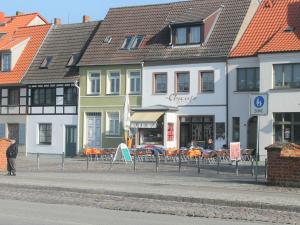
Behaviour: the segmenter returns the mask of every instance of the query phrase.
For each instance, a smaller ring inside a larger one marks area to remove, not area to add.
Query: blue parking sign
[[[266,94],[259,94],[257,95],[251,95],[250,98],[250,114],[253,115],[259,116],[260,115],[267,115],[268,113],[268,95]]]

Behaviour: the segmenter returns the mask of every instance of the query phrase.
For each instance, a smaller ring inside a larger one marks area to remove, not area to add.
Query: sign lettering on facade
[[[192,96],[179,96],[178,94],[174,93],[167,97],[167,98],[169,101],[177,104],[187,104],[191,102],[197,98],[198,97]]]

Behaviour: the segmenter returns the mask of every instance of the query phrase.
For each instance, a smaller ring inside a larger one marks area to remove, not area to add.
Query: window
[[[73,87],[65,87],[64,90],[64,105],[73,105],[71,106],[77,105],[77,88]]]
[[[108,135],[113,135],[111,136],[119,135],[120,133],[120,128],[119,113],[117,112],[110,112],[112,113],[107,113],[107,120],[108,130],[107,128]]]
[[[177,28],[176,31],[176,44],[179,45],[186,44],[187,42],[187,28],[183,27],[184,28]]]
[[[241,68],[237,69],[237,90],[240,91],[259,91],[260,81],[259,72],[259,68]]]
[[[133,94],[137,94],[141,93],[141,75],[140,71],[130,71],[129,74],[130,89],[130,93]]]
[[[80,54],[78,53],[76,54],[72,54],[72,56],[70,57],[68,62],[66,66],[68,67],[75,66],[77,63],[79,59]]]
[[[131,47],[132,49],[136,49],[139,48],[144,38],[143,36],[139,35],[137,36],[136,36]]]
[[[273,65],[274,73],[274,87],[277,88],[300,88],[300,64],[276,64],[278,65]]]
[[[108,94],[119,94],[120,88],[120,72],[116,71],[111,71],[109,72],[108,83]]]
[[[154,74],[154,93],[159,94],[167,93],[167,73],[158,73]]]
[[[235,142],[239,142],[240,140],[240,117],[233,117],[232,120],[232,141]]]
[[[134,49],[138,49],[140,46],[144,38],[144,36],[142,35],[138,35],[134,36],[127,36],[124,41],[122,45],[121,49],[127,50]]]
[[[201,30],[200,32],[200,26],[193,26],[195,27],[191,27],[190,30],[190,42],[191,44],[195,44],[200,43],[201,39],[200,34]]]
[[[44,58],[40,66],[40,69],[48,69],[48,67],[51,62],[53,58],[52,56],[48,56]]]
[[[179,45],[187,45],[200,44],[201,42],[201,25],[191,25],[189,26],[179,26],[174,28],[173,31],[174,37],[173,35],[174,43],[172,44]]]
[[[31,97],[31,101],[33,106],[54,106],[56,103],[56,89],[54,88],[35,88],[33,89],[32,90]]]
[[[93,94],[91,95],[99,94],[100,92],[100,73],[98,72],[90,72],[92,73],[88,73],[87,82],[87,94]]]
[[[52,133],[52,124],[44,123],[43,124],[39,124],[39,144],[44,145],[51,145]]]
[[[284,143],[291,142],[295,143],[300,144],[300,113],[274,113],[273,118],[274,116],[274,126],[273,130],[274,140],[275,143]]]
[[[177,92],[182,93],[188,93],[190,88],[190,85],[189,72],[179,72],[176,74],[176,78],[177,82],[176,81]]]
[[[9,89],[8,92],[8,105],[11,106],[18,106],[20,102],[20,93],[19,89]]]
[[[201,92],[214,92],[214,72],[201,72],[201,85],[200,83],[201,88]]]
[[[1,65],[2,63],[1,67],[1,71],[3,72],[7,72],[11,71],[11,54],[9,53],[3,53],[1,57],[1,62],[2,60]]]

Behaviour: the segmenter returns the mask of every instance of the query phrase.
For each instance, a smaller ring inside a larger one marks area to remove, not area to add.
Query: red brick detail
[[[291,186],[295,186],[300,187],[300,150],[295,148],[295,146],[288,144],[292,149],[287,149],[287,146],[283,146],[281,150],[277,147],[271,146],[267,148],[268,152],[268,184],[274,185]]]
[[[0,171],[3,172],[7,171],[7,164],[6,151],[9,146],[10,146],[10,142],[8,140],[2,139],[0,141]]]

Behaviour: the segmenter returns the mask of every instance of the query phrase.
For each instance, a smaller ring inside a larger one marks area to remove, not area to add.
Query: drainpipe
[[[228,64],[228,59],[226,59],[226,74],[225,72],[226,76],[226,129],[227,143],[228,148],[229,146],[229,81]]]
[[[77,91],[78,95],[78,99],[77,112],[77,147],[76,145],[77,151],[77,155],[79,152],[79,142],[80,128],[79,130],[80,124],[80,90],[79,81],[77,80],[75,81],[74,82],[74,86],[77,88],[78,92]]]

